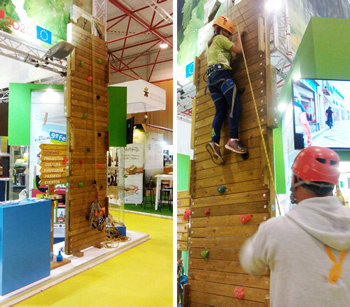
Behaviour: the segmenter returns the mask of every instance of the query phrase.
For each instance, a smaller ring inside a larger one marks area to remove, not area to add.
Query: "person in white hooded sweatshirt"
[[[338,183],[339,177],[339,157],[334,151],[327,148],[312,146],[302,150],[296,157],[292,166],[293,174],[291,192],[291,201],[297,205],[284,216],[270,219],[260,225],[259,229],[243,246],[240,253],[240,261],[244,270],[251,274],[260,274],[268,268],[271,274],[270,283],[270,303],[272,307],[350,307],[350,209],[346,208],[333,194],[334,185]]]

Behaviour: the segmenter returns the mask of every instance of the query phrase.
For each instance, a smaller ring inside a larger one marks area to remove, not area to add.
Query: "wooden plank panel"
[[[245,273],[239,262],[239,250],[235,250],[238,252],[231,254],[233,259],[235,260],[222,260],[194,259],[193,257],[189,263],[189,272],[193,269],[201,269],[205,271],[225,272],[230,273]]]
[[[239,203],[244,204],[248,203],[250,204],[256,202],[263,202],[267,204],[269,200],[269,192],[266,188],[266,190],[258,191],[255,190],[241,193],[230,194],[218,195],[213,197],[203,198],[194,198],[192,201],[192,209],[199,208],[208,207],[208,205],[215,206],[215,204],[222,205],[230,205]]]
[[[196,218],[192,219],[191,224],[191,229],[193,229],[199,227],[223,226],[242,226],[242,222],[240,220],[240,216],[242,215],[226,215],[224,216],[211,216],[199,218]],[[263,222],[267,220],[269,217],[269,213],[253,213],[255,214],[251,214],[251,219],[244,225],[259,225]]]
[[[226,272],[207,271],[192,269],[189,271],[191,276],[191,280],[205,281],[212,282],[216,282],[218,281],[223,282],[226,284],[240,285],[245,287],[246,286],[262,289],[269,289],[269,276],[256,276],[244,274],[234,274]]]
[[[242,182],[238,185],[234,184],[227,184],[225,193],[228,194],[232,193],[245,192],[253,190],[262,190],[266,189],[265,185],[262,184],[260,180],[252,180],[248,182]],[[210,187],[205,189],[197,188],[195,192],[196,197],[208,197],[218,195],[218,192],[216,187]]]
[[[191,291],[197,291],[219,295],[227,296],[230,297],[234,297],[233,293],[235,287],[240,285],[233,285],[220,283],[200,281],[190,279]],[[249,300],[251,301],[264,303],[266,298],[269,294],[269,290],[245,287],[244,289],[245,295],[244,300]]]
[[[247,307],[261,307],[267,305],[264,303],[245,300],[240,300],[236,298],[232,297],[222,296],[214,294],[209,293],[205,293],[193,290],[190,287],[190,298],[189,296],[191,307],[216,306],[224,306]]]
[[[258,230],[258,226],[256,225],[247,225],[243,226],[239,225],[240,226],[228,226],[220,227],[220,226],[200,228],[191,228],[190,234],[191,238],[202,237],[206,238],[215,237],[244,237],[246,238],[252,235]]]
[[[251,201],[248,203],[232,203],[228,205],[222,205],[219,197],[218,202],[214,203],[207,202],[207,205],[202,207],[192,206],[191,224],[194,219],[198,217],[202,217],[206,216],[205,210],[210,209],[210,216],[231,215],[246,214],[261,213],[265,213],[269,212],[268,200],[259,202],[255,202]]]

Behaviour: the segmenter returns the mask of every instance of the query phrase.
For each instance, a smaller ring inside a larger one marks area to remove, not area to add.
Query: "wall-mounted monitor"
[[[301,79],[293,84],[293,97],[294,141],[295,149],[302,149],[311,145],[331,148],[337,150],[350,150],[350,81],[334,80],[306,79]]]

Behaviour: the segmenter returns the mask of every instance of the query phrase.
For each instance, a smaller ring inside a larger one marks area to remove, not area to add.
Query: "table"
[[[159,174],[154,176],[157,178],[156,189],[155,207],[155,210],[158,210],[158,206],[159,198],[161,183],[162,180],[170,180],[170,186],[172,186],[173,176],[173,174]]]

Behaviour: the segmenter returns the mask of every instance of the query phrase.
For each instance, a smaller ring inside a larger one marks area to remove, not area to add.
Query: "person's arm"
[[[233,57],[237,54],[241,54],[242,52],[242,40],[241,38],[244,34],[245,36],[246,31],[243,29],[241,33],[241,35],[237,35],[237,39],[236,43],[232,46],[230,50],[232,57]]]
[[[270,263],[269,254],[270,254],[269,250],[270,242],[274,240],[272,240],[272,236],[269,230],[270,221],[268,221],[260,225],[259,230],[250,238],[246,241],[240,251],[240,262],[242,267],[247,273],[255,275],[259,275],[265,272]]]

